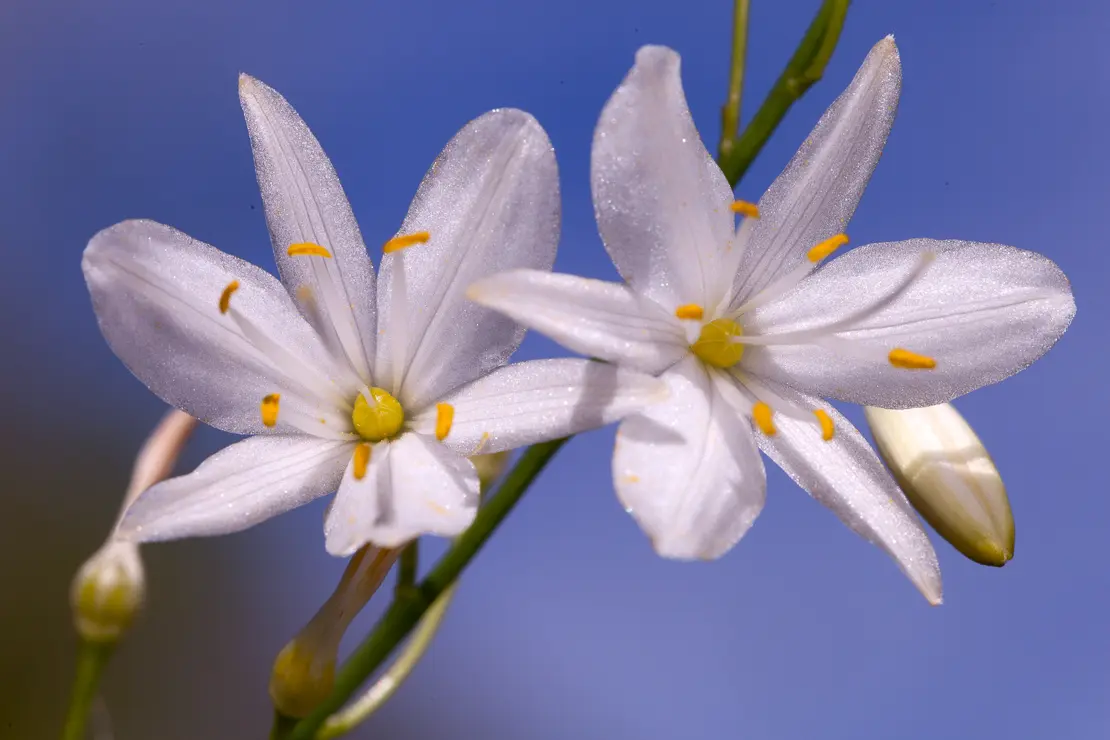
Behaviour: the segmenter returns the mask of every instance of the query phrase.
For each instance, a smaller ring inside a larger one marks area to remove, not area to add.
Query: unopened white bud
[[[129,626],[141,608],[145,597],[145,574],[138,546],[134,543],[122,541],[109,541],[83,564],[74,579],[71,590],[71,601],[76,629],[81,636],[90,641],[109,642],[116,641]]]
[[[1015,544],[1015,526],[1007,494],[998,471],[982,443],[964,418],[949,403],[925,408],[894,410],[866,407],[865,414],[880,453],[912,504],[938,533],[969,559],[987,565],[1002,566],[1012,558]]]

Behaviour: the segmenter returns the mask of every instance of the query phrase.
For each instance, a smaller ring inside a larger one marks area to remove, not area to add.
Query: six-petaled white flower
[[[936,404],[1011,375],[1034,361],[1061,336],[1075,312],[1068,281],[1054,263],[1036,254],[1001,245],[923,239],[863,246],[823,265],[828,256],[847,241],[844,231],[880,155],[895,114],[900,86],[900,61],[891,37],[876,44],[847,90],[834,103],[758,205],[735,201],[726,179],[703,145],[686,106],[676,53],[662,47],[646,47],[601,114],[592,149],[592,186],[600,234],[627,286],[527,269],[494,276],[472,286],[470,297],[558,340],[571,350],[663,376],[671,388],[670,400],[625,419],[618,432],[612,472],[619,497],[664,556],[715,559],[745,534],[765,502],[765,476],[759,447],[815,498],[831,508],[848,526],[889,552],[928,599],[939,603],[942,591],[935,553],[909,504],[860,433],[821,397],[891,408]]]
[[[267,272],[165,226],[146,221],[127,221],[96,234],[85,252],[83,266],[101,329],[117,356],[161,398],[218,428],[252,436],[214,455],[191,474],[158,484],[139,496],[122,521],[119,536],[145,541],[236,531],[338,489],[325,523],[327,550],[347,555],[366,542],[392,547],[423,533],[455,535],[469,524],[475,513],[480,482],[467,455],[504,450],[602,425],[667,393],[657,378],[573,358],[502,366],[524,334],[509,318],[464,300],[465,285],[494,272],[514,268],[551,269],[559,233],[558,173],[550,142],[532,116],[517,110],[496,110],[471,122],[452,140],[425,176],[399,235],[385,243],[379,284],[336,172],[307,126],[280,94],[244,75],[240,91],[282,285]]]

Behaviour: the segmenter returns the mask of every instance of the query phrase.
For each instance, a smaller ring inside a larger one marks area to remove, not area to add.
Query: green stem
[[[734,186],[745,173],[794,102],[821,78],[838,41],[850,0],[825,0],[786,67],[733,148],[727,154],[722,151],[719,161],[726,178]]]
[[[317,740],[329,740],[351,731],[379,709],[396,691],[404,682],[428,649],[441,624],[458,585],[457,581],[447,588],[424,614],[401,654],[374,685],[348,707],[329,717],[316,736]]]
[[[418,586],[405,597],[394,601],[369,635],[356,649],[338,671],[332,693],[310,716],[297,723],[286,737],[290,740],[312,740],[330,716],[340,709],[418,623],[424,614],[452,584],[518,502],[531,483],[565,442],[565,438],[531,446],[523,454],[489,502],[480,508],[472,525],[458,537],[453,545]]]
[[[399,599],[405,592],[415,587],[419,556],[418,547],[418,540],[414,540],[403,549],[399,558],[397,582],[395,592]]]
[[[85,740],[86,726],[91,705],[97,694],[100,677],[115,647],[115,642],[99,642],[82,639],[78,650],[75,680],[61,740]]]
[[[718,150],[718,161],[724,161],[735,149],[740,120],[740,111],[744,78],[749,10],[749,0],[735,0],[731,63],[727,98],[721,113],[722,127]]]

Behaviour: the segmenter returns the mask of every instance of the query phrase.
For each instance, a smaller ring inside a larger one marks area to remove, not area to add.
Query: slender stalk
[[[403,549],[399,559],[397,583],[395,590],[397,597],[401,597],[405,591],[415,587],[419,561],[418,540],[414,540]]]
[[[794,102],[821,78],[838,41],[850,0],[825,0],[788,64],[734,146],[726,154],[723,150],[718,161],[730,184],[735,185],[745,173]]]
[[[734,151],[739,130],[740,116],[746,57],[747,36],[749,12],[749,0],[735,0],[731,61],[727,99],[721,110],[722,127],[718,150],[718,161],[724,161]]]
[[[101,675],[115,647],[115,642],[101,642],[82,639],[78,652],[74,685],[62,735],[62,740],[84,740],[90,707],[96,696]]]
[[[396,691],[404,682],[427,650],[438,631],[458,586],[457,580],[447,588],[424,614],[410,639],[396,660],[371,688],[349,706],[330,717],[316,735],[317,740],[329,740],[351,731],[379,709]]]
[[[327,720],[346,703],[371,673],[376,670],[416,625],[425,613],[453,583],[520,499],[535,478],[567,440],[565,438],[535,445],[527,449],[507,476],[495,495],[480,509],[471,526],[458,537],[453,545],[418,586],[394,601],[369,635],[355,650],[337,673],[333,692],[310,716],[297,723],[286,737],[290,740],[313,740]]]

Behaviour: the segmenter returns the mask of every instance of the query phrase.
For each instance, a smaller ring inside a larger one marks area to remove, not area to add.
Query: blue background
[[[755,201],[879,38],[894,32],[905,68],[902,104],[888,147],[851,226],[853,244],[925,236],[1002,242],[1046,253],[1071,277],[1080,312],[1062,343],[1028,371],[957,403],[990,449],[1008,485],[1018,529],[1016,560],[1000,570],[975,566],[934,536],[945,577],[945,606],[931,609],[884,555],[849,532],[770,464],[768,507],[745,539],[718,563],[663,562],[617,503],[607,478],[612,429],[582,435],[567,447],[467,573],[441,636],[408,685],[360,734],[365,737],[692,738],[932,737],[1099,738],[1110,736],[1110,582],[1103,561],[1110,504],[1106,486],[1108,259],[1110,57],[1103,52],[1110,7],[1096,0],[1061,3],[964,1],[898,3],[856,1],[826,76],[790,114],[737,192]],[[246,70],[282,91],[308,121],[336,165],[370,245],[393,235],[424,172],[444,143],[466,121],[495,106],[527,108],[546,126],[560,158],[565,230],[556,269],[605,278],[616,276],[597,238],[588,189],[589,144],[598,113],[643,43],[664,43],[679,50],[692,112],[712,150],[726,84],[731,3],[610,0],[423,2],[172,2],[27,0],[0,5],[0,427],[0,737],[55,737],[70,682],[74,645],[67,609],[68,578],[110,527],[135,449],[163,409],[113,356],[97,331],[80,270],[80,250],[95,231],[127,217],[158,219],[272,270],[273,264],[236,91],[236,74]],[[322,501],[237,536],[148,547],[149,608],[111,667],[104,692],[118,738],[263,737],[270,719],[266,685],[272,656],[329,593],[344,565],[323,553]],[[817,0],[753,2],[745,112],[754,112],[808,24]],[[189,468],[229,438],[205,428],[182,461]],[[530,336],[518,357],[559,355],[552,343]]]

